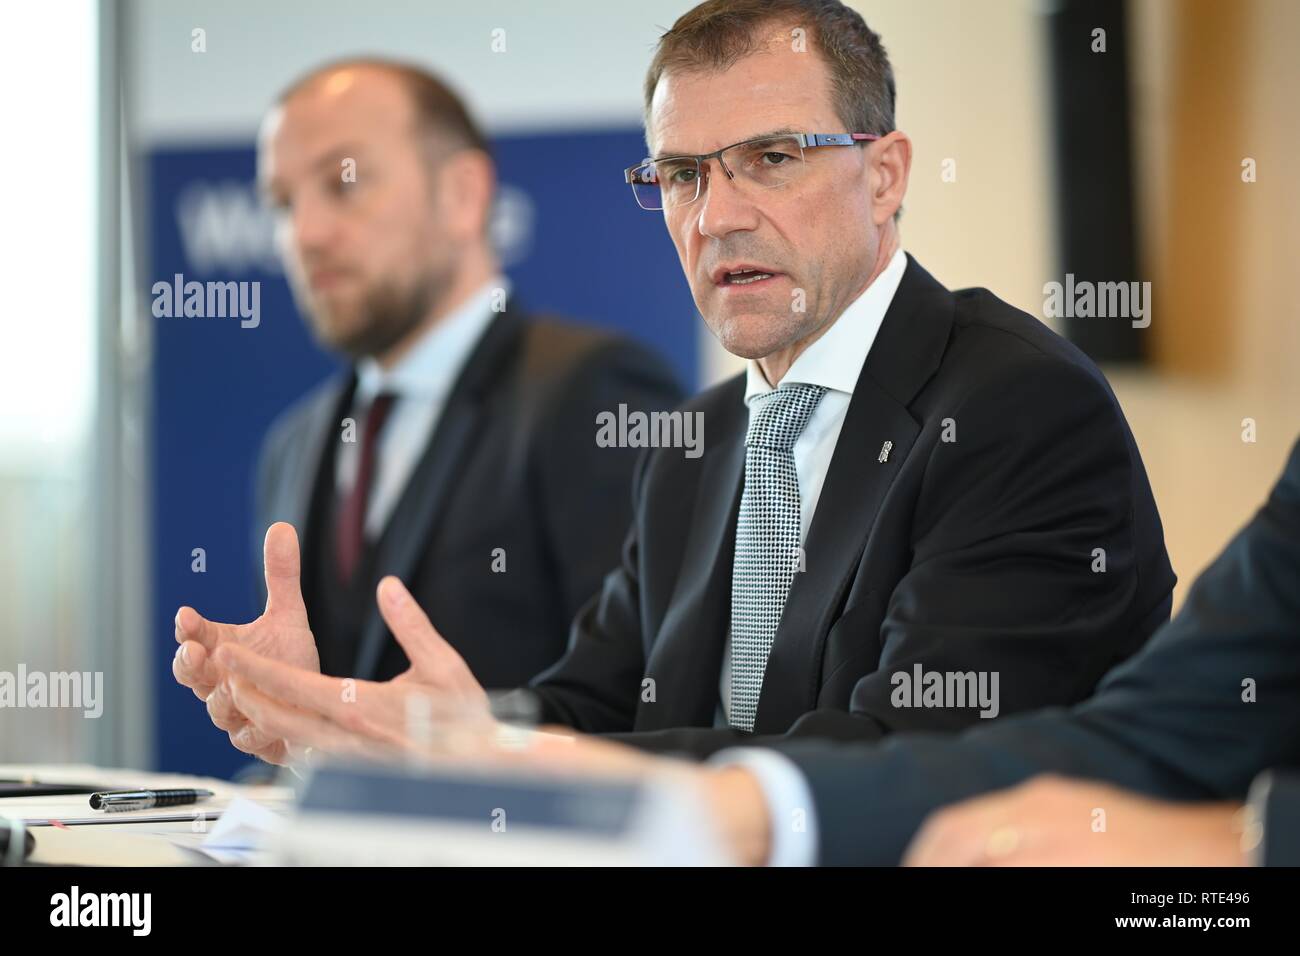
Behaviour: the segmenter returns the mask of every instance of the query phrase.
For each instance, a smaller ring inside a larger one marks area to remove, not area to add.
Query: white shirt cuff
[[[791,760],[778,752],[761,748],[734,748],[722,751],[712,757],[709,763],[742,767],[754,775],[764,796],[772,823],[771,838],[771,854],[767,862],[768,866],[816,866],[818,845],[816,817],[811,790],[803,774]]]

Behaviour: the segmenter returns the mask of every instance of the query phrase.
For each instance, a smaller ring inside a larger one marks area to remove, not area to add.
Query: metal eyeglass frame
[[[795,139],[802,149],[826,146],[850,146],[877,141],[884,137],[880,134],[858,133],[773,133],[731,144],[708,154],[666,156],[659,159],[648,158],[635,166],[627,168],[624,173],[624,182],[632,187],[637,205],[647,211],[660,211],[663,207],[652,209],[643,206],[636,192],[637,185],[650,185],[634,175],[639,170],[652,163],[686,160],[694,160],[701,174],[696,181],[696,191],[693,198],[677,206],[687,205],[698,199],[701,193],[700,183],[704,181],[703,173],[708,160],[716,159],[728,178],[734,181],[735,175],[722,160],[723,153],[736,147],[777,139],[790,138]]]

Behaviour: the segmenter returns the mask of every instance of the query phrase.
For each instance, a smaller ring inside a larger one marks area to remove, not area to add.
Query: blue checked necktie
[[[767,661],[793,579],[801,563],[801,500],[792,449],[827,389],[820,386],[792,383],[755,398],[746,440],[744,483],[736,531],[731,594],[731,664],[729,722],[733,728],[752,731]]]

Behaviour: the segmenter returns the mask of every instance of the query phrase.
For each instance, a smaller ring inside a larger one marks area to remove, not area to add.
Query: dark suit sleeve
[[[639,553],[636,526],[633,522],[624,542],[619,566],[607,574],[600,592],[590,598],[577,615],[572,626],[568,651],[562,659],[532,680],[530,690],[540,704],[540,723],[559,723],[588,734],[630,729],[634,721],[640,684],[645,666],[641,640],[639,588]],[[634,509],[639,501],[650,450],[646,450],[635,469],[631,490]]]
[[[1077,702],[1093,690],[1103,674],[1168,617],[1173,580],[1161,542],[1155,542],[1166,578],[1161,587],[1140,589],[1135,519],[1138,502],[1127,429],[1106,384],[1077,365],[1035,354],[1006,367],[1004,374],[984,382],[935,418],[937,431],[914,510],[912,561],[891,593],[879,635],[863,634],[862,641],[881,643],[879,666],[855,684],[848,709],[813,709],[795,722],[786,736],[872,741],[891,733],[913,730],[954,731],[981,722],[981,706],[901,707],[893,703],[906,689],[896,674],[913,678],[915,664],[927,672],[984,674],[990,691],[995,676],[997,715]],[[728,730],[700,729],[624,735],[619,740],[657,751],[677,751],[702,756],[735,743],[761,744],[783,738],[744,736]],[[942,441],[943,419],[951,419],[950,442]]]
[[[681,401],[681,391],[668,367],[650,351],[630,342],[615,341],[594,352],[568,377],[542,423],[537,459],[541,475],[537,505],[545,522],[566,619],[571,622],[600,586],[620,548],[631,519],[629,496],[632,475],[639,452],[632,448],[597,448],[595,441],[598,413],[615,411],[624,403],[630,412],[672,409]]]
[[[638,545],[633,517],[648,456],[633,448],[595,448],[597,415],[626,404],[631,412],[673,409],[680,401],[680,390],[665,365],[645,350],[622,342],[608,347],[587,361],[584,371],[574,378],[545,432],[548,446],[543,452],[545,512],[558,566],[566,569],[562,589],[572,622],[569,651],[556,665],[536,677],[530,686],[541,707],[540,720],[594,733],[631,727],[634,718],[644,663],[640,623]],[[621,553],[621,561],[611,570],[607,556]]]
[[[1055,709],[982,725],[955,737],[921,734],[894,735],[876,747],[791,741],[776,745],[799,765],[812,787],[823,863],[886,864],[896,862],[926,814],[940,806],[1049,772],[1109,782],[1156,796],[1175,799],[1242,799],[1255,775],[1268,768],[1296,767],[1300,762],[1300,560],[1300,448],[1296,446],[1283,479],[1264,508],[1193,585],[1184,610],[1137,655],[1110,673],[1093,697],[1069,710]],[[1278,794],[1280,832],[1296,834],[1295,786],[1292,779]]]

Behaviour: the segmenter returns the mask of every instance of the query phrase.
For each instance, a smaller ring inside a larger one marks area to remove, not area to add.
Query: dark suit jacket
[[[1193,585],[1184,608],[1138,655],[1105,677],[1094,697],[1069,710],[1054,709],[971,730],[959,736],[901,735],[875,747],[783,745],[811,782],[824,864],[887,864],[896,862],[926,814],[940,806],[1049,772],[1101,780],[1162,797],[1193,800],[1243,798],[1254,776],[1267,768],[1295,771],[1300,764],[1300,448],[1298,444],[1267,504]],[[1300,860],[1300,790],[1293,774],[1270,799],[1265,825],[1274,860],[1284,839],[1291,841],[1290,860]],[[1254,700],[1246,701],[1246,680],[1253,682]]]
[[[627,493],[638,450],[596,446],[597,414],[626,403],[633,409],[666,409],[680,401],[681,393],[666,365],[647,349],[597,329],[522,316],[512,302],[506,311],[495,317],[460,373],[426,448],[377,545],[373,581],[391,572],[403,580],[441,633],[459,650],[485,687],[512,687],[525,682],[563,654],[568,625],[579,607],[600,588],[601,576],[617,558],[622,534],[630,518]],[[267,435],[259,469],[256,535],[260,568],[260,540],[270,522],[283,519],[296,525],[305,550],[321,537],[307,519],[328,441],[336,440],[356,382],[351,374],[324,384],[283,415]],[[382,681],[409,666],[370,598],[353,665],[337,668],[348,675]],[[506,572],[492,571],[492,556],[497,547],[505,550]]]
[[[1001,714],[1082,700],[1110,667],[1132,654],[1169,615],[1173,577],[1145,470],[1122,413],[1103,376],[1085,356],[1038,321],[979,289],[949,292],[911,259],[859,377],[805,543],[806,571],[795,577],[767,665],[753,735],[712,727],[719,700],[720,665],[729,624],[731,570],[748,420],[742,375],[704,393],[683,407],[703,414],[706,438],[704,456],[691,460],[675,449],[654,449],[639,466],[634,487],[634,521],[619,566],[576,620],[567,655],[533,685],[547,720],[590,732],[618,734],[642,747],[704,755],[724,746],[787,734],[873,740],[904,729],[954,730],[979,721],[976,709],[902,709],[891,705],[892,675],[920,664],[929,672],[999,671]],[[1105,550],[1105,573],[1094,572],[1094,548]],[[884,442],[893,442],[886,461],[879,460]]]

